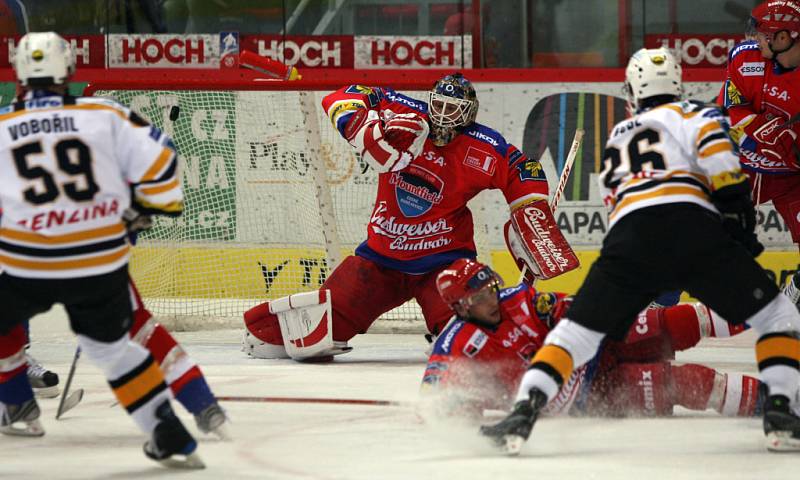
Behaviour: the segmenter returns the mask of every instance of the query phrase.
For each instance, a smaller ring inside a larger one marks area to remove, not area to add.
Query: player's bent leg
[[[164,326],[157,322],[145,307],[132,280],[129,285],[134,313],[134,321],[130,333],[130,337],[149,351],[159,365],[174,397],[194,416],[199,429],[204,433],[212,433],[223,439],[230,438],[226,426],[226,417],[224,411],[219,405],[199,367]]]
[[[778,294],[769,304],[750,318],[748,322],[760,335],[756,344],[756,355],[761,379],[767,386],[768,395],[764,402],[764,429],[767,436],[767,449],[774,451],[800,451],[800,417],[793,412],[792,403],[797,407],[798,387],[800,383],[800,316],[796,307],[785,295]]]
[[[620,363],[610,372],[609,379],[613,386],[609,391],[607,402],[610,414],[620,416],[666,416],[671,415],[673,410],[672,391],[672,384],[670,380],[670,364],[666,362],[655,362],[651,363]]]
[[[0,336],[0,433],[8,435],[29,436],[44,436],[44,431],[39,421],[40,411],[35,399],[27,374],[27,362],[25,352],[25,346],[27,342],[27,336],[24,327],[20,324],[10,329],[8,333]]]
[[[673,388],[673,400],[675,404],[694,410],[703,410],[712,409],[725,416],[752,416],[760,412],[762,399],[759,394],[759,380],[752,376],[735,373],[724,373],[699,364],[687,364],[671,367],[671,372]]]

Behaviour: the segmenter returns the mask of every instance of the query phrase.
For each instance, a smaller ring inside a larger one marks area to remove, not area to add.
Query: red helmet
[[[797,38],[800,34],[800,2],[793,0],[769,0],[760,4],[753,9],[751,13],[752,21],[755,21],[755,28],[757,32],[771,36],[780,31],[785,30],[789,32],[792,38]]]
[[[436,280],[437,289],[443,300],[451,306],[461,302],[487,286],[496,288],[502,285],[502,279],[488,266],[473,259],[462,258],[453,262],[450,266],[439,273]]]

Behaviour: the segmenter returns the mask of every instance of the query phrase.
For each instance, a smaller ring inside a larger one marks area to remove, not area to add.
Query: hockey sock
[[[172,391],[176,399],[192,414],[197,415],[210,405],[216,403],[215,397],[198,367],[195,366],[175,381],[169,384]]]
[[[753,416],[759,406],[758,395],[758,387],[760,382],[756,378],[746,375],[731,373],[727,374],[718,372],[711,368],[696,364],[687,364],[679,366],[673,366],[671,370],[674,388],[675,403],[690,409],[697,410],[712,409],[725,416]]]
[[[20,405],[32,399],[34,394],[27,376],[27,362],[25,354],[25,347],[27,335],[23,325],[17,325],[7,334],[0,337],[0,403],[11,405]]]
[[[796,332],[778,332],[761,335],[756,344],[756,355],[761,379],[769,386],[770,395],[784,395],[789,398],[793,398],[797,391],[800,380],[800,334]]]
[[[100,342],[78,334],[79,344],[93,363],[102,370],[120,404],[126,409],[140,429],[150,436],[159,421],[155,413],[157,407],[169,399],[169,391],[160,368],[148,351],[128,339],[127,335],[114,342]]]
[[[515,401],[528,400],[531,388],[537,388],[547,395],[548,401],[554,398],[565,381],[571,376],[573,368],[573,360],[569,352],[560,346],[549,344],[545,344],[536,354],[531,362],[531,366],[522,379]]]
[[[192,414],[197,414],[209,405],[217,402],[215,398],[197,365],[164,327],[151,318],[148,311],[143,308],[137,312],[131,334],[135,341],[147,348],[159,365],[176,399]],[[148,315],[142,315],[142,310]]]
[[[666,327],[673,339],[673,346],[676,351],[684,350],[697,344],[701,338],[709,337],[724,338],[739,334],[748,328],[747,324],[734,325],[729,323],[717,314],[701,303],[675,305],[665,310],[665,321]]]

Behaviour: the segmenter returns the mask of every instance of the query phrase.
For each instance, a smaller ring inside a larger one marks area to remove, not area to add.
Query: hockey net
[[[341,85],[314,86],[312,90],[291,90],[293,83],[273,82],[249,82],[207,85],[151,82],[146,83],[91,84],[86,94],[111,98],[133,109],[172,137],[179,151],[186,207],[181,219],[158,217],[154,228],[140,235],[131,262],[131,272],[148,308],[162,321],[174,329],[193,330],[242,326],[242,313],[262,301],[318,288],[334,266],[366,238],[367,226],[374,205],[377,177],[333,128],[319,105],[323,96]],[[425,330],[421,312],[413,300],[383,315],[370,331],[414,332]],[[485,223],[480,220],[481,208],[473,208],[480,258],[489,262]],[[405,93],[422,99],[427,85]]]

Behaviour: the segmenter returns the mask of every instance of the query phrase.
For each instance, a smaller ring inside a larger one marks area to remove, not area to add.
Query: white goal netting
[[[157,218],[156,227],[140,236],[131,261],[131,271],[148,308],[164,322],[177,329],[199,329],[242,326],[241,315],[247,309],[266,300],[319,287],[329,272],[328,265],[347,255],[365,239],[375,196],[377,177],[330,125],[319,104],[325,92],[250,90],[224,91],[179,90],[103,90],[101,86],[93,95],[112,98],[128,106],[170,135],[179,150],[187,210],[180,219]],[[372,331],[416,331],[425,328],[419,308],[412,301],[384,315]],[[485,238],[487,228],[480,218],[485,209],[474,207],[476,238],[484,260],[489,261]]]

